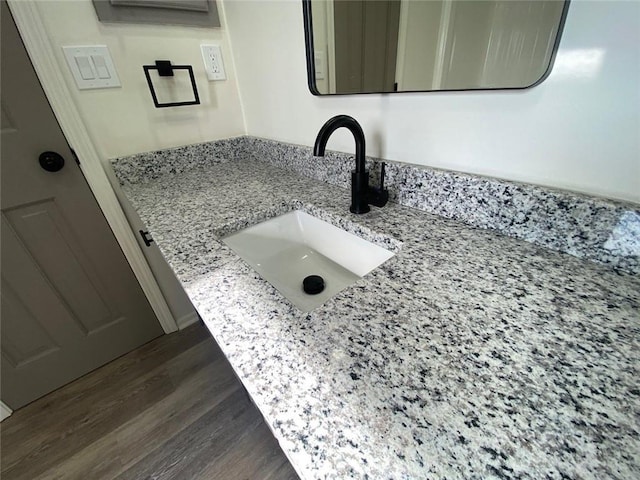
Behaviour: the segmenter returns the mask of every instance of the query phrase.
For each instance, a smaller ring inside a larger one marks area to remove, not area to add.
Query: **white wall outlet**
[[[79,89],[91,89],[120,87],[121,84],[107,46],[101,45],[96,45],[92,46],[66,46],[62,47],[69,67]]]
[[[223,62],[220,45],[201,45],[201,49],[208,80],[226,80],[226,75]]]

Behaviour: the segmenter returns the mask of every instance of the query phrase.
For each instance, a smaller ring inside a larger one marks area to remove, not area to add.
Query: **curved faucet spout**
[[[355,173],[361,173],[365,171],[365,138],[364,133],[360,125],[353,117],[346,115],[337,115],[327,121],[320,130],[317,136],[314,147],[314,156],[324,156],[327,142],[332,133],[339,128],[344,127],[350,130],[354,137],[355,141],[355,156],[356,164]]]
[[[332,133],[339,128],[344,127],[350,130],[354,137],[356,146],[355,157],[356,166],[351,175],[351,202],[350,211],[359,215],[370,211],[369,203],[379,207],[384,206],[388,200],[388,192],[384,188],[384,162],[381,168],[381,179],[379,188],[369,188],[369,173],[366,169],[365,162],[365,139],[363,131],[359,123],[353,118],[347,115],[338,115],[327,121],[319,131],[314,146],[314,156],[324,156],[327,142]]]

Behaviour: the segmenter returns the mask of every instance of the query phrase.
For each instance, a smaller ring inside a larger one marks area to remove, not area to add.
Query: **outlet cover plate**
[[[219,80],[226,80],[226,75],[223,62],[221,49],[219,45],[203,44],[201,48],[204,63],[207,76],[210,81]]]

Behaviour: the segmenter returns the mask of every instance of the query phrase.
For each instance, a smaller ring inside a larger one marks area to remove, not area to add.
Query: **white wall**
[[[245,134],[245,129],[224,17],[221,15],[222,28],[206,28],[145,25],[103,24],[98,21],[91,0],[49,0],[37,2],[50,39],[82,117],[103,160],[110,158]],[[159,109],[154,107],[141,65],[153,64],[156,59],[169,59],[175,64],[189,64],[193,66],[202,105]],[[122,84],[121,88],[78,91],[61,51],[62,45],[107,44]],[[221,44],[227,77],[227,81],[209,82],[205,73],[200,50],[200,43]]]
[[[313,97],[307,89],[302,12],[300,0],[260,1],[225,0],[225,8],[234,51],[248,134],[311,146],[318,131],[327,118],[339,113],[351,114],[361,122],[367,136],[369,154],[395,160],[569,189],[640,202],[640,17],[640,2],[599,2],[576,0],[572,1],[554,73],[542,84],[532,89],[514,92],[425,93],[323,97]],[[329,148],[345,151],[353,151],[353,140],[344,132],[339,131],[330,139]]]

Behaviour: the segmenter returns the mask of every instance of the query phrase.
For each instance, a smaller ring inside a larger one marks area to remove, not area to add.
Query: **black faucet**
[[[337,115],[326,122],[320,130],[317,136],[314,147],[314,156],[324,156],[327,142],[332,133],[341,126],[350,130],[354,136],[356,148],[355,157],[356,166],[352,173],[352,199],[350,211],[357,214],[362,214],[370,211],[369,204],[382,207],[388,202],[388,191],[384,188],[385,162],[381,166],[380,188],[369,187],[369,173],[365,166],[365,139],[363,131],[359,123],[349,115]]]

